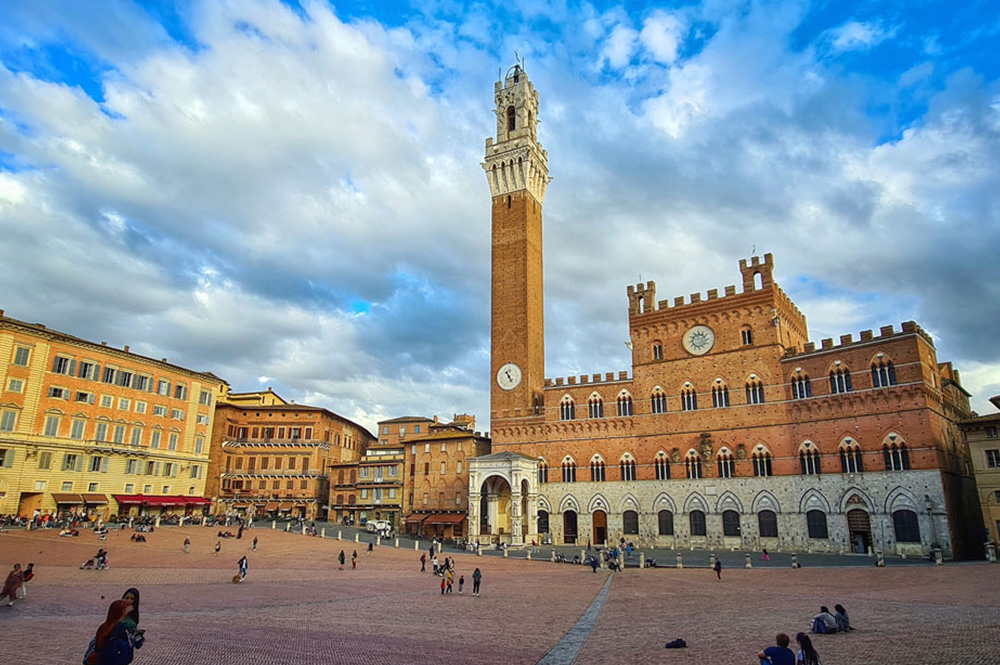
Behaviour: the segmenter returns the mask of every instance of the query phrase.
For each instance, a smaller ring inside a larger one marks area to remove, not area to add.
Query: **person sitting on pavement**
[[[827,606],[821,606],[820,613],[813,618],[811,626],[812,633],[823,634],[834,633],[838,630],[836,618],[831,614]]]
[[[779,633],[775,639],[776,645],[768,647],[758,654],[761,665],[795,665],[796,658],[794,652],[789,649],[790,638],[787,634]]]
[[[841,604],[835,604],[835,617],[837,625],[837,630],[842,632],[854,630],[851,626],[849,618],[846,610]]]
[[[810,638],[805,633],[799,632],[796,636],[796,640],[800,648],[797,654],[796,661],[797,665],[821,665],[818,654],[813,646]]]

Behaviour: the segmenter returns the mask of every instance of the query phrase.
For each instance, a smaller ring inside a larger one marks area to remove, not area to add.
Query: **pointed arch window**
[[[654,462],[656,475],[656,480],[666,480],[670,479],[670,462],[666,455],[662,453],[656,457]]]
[[[712,387],[713,404],[713,408],[725,408],[730,406],[730,401],[728,387],[725,385],[717,385]]]
[[[828,534],[827,518],[825,513],[819,510],[811,510],[806,513],[807,523],[807,530],[809,539],[828,539]]]
[[[651,412],[654,414],[662,414],[667,412],[666,404],[666,394],[662,392],[658,387],[651,395]]]
[[[681,392],[682,411],[690,411],[697,410],[698,407],[697,402],[697,394],[693,387],[685,387]]]
[[[706,536],[706,520],[705,513],[700,510],[694,510],[689,513],[690,534],[693,536]]]
[[[634,460],[630,459],[623,459],[620,464],[621,481],[636,481],[636,464]]]
[[[687,456],[685,462],[687,478],[690,479],[701,479],[703,476],[702,461],[699,455],[694,451],[690,451]]]
[[[764,390],[762,382],[755,379],[751,379],[745,384],[746,403],[753,405],[764,403]]]
[[[593,459],[590,464],[590,473],[592,482],[601,482],[605,481],[605,463],[599,459]]]
[[[662,510],[658,512],[658,534],[670,536],[674,535],[674,528],[673,513],[669,510]]]
[[[576,482],[576,468],[572,460],[565,460],[562,465],[562,482],[567,483]]]
[[[754,472],[754,476],[759,477],[768,477],[772,476],[772,463],[770,453],[765,450],[760,451],[755,451],[752,455],[752,460]]]
[[[538,469],[538,480],[539,484],[543,484],[548,483],[548,468],[546,463],[540,459]]]
[[[652,356],[653,360],[663,360],[663,348],[661,342],[654,342],[652,346]]]
[[[818,449],[809,442],[809,445],[805,446],[801,449],[799,454],[801,475],[821,475],[821,470],[820,457]]]
[[[617,412],[619,417],[632,416],[634,412],[633,405],[633,401],[631,396],[623,393],[618,396],[617,401]]]
[[[560,419],[564,421],[575,419],[575,404],[572,398],[567,396],[562,399],[560,406]]]
[[[803,374],[793,377],[791,381],[792,393],[792,399],[804,399],[812,396],[811,382],[807,374]]]
[[[840,446],[840,456],[842,473],[860,473],[864,471],[863,464],[863,456],[859,445],[855,441],[847,440]]]
[[[830,388],[831,394],[840,394],[852,391],[852,384],[850,372],[847,368],[838,367],[831,371],[829,376],[830,380]]]
[[[603,400],[599,395],[594,395],[588,400],[589,416],[592,419],[604,418],[604,405]]]
[[[516,111],[514,105],[507,107],[507,125],[508,131],[514,131],[516,127]]]
[[[905,443],[902,442],[889,445],[883,445],[883,453],[886,471],[901,471],[910,469],[910,462],[908,449]]]
[[[731,478],[735,476],[735,461],[732,454],[728,450],[724,449],[718,454],[717,461],[717,465],[718,477],[723,478]]]
[[[762,510],[758,515],[758,524],[760,537],[767,538],[778,538],[778,529],[776,515],[772,510]]]
[[[884,362],[881,358],[871,365],[872,381],[873,388],[882,388],[897,385],[896,374],[893,363],[890,361]]]

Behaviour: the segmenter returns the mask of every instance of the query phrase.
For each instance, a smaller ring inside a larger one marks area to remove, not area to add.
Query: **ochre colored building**
[[[209,441],[212,429],[214,396],[223,391],[226,382],[207,372],[198,372],[130,352],[129,346],[119,349],[7,317],[0,312],[0,514],[88,514],[105,518],[112,514],[201,514],[208,502],[203,498],[209,458]]]
[[[631,370],[544,379],[542,251],[542,204],[548,180],[547,155],[537,141],[538,95],[521,66],[514,66],[495,86],[497,134],[486,142],[485,168],[492,195],[492,454],[473,460],[470,475],[470,525],[473,538],[518,544],[537,539],[563,543],[604,543],[624,537],[643,545],[677,548],[725,548],[922,554],[939,547],[948,555],[973,555],[983,542],[969,455],[956,423],[970,415],[968,396],[951,364],[938,361],[931,337],[913,322],[811,343],[805,317],[775,281],[772,255],[740,261],[740,284],[658,301],[654,281],[628,287]]]
[[[329,468],[332,464],[358,461],[375,438],[362,426],[323,408],[289,403],[268,392],[228,394],[218,402],[212,440],[212,463],[209,470],[211,479],[206,489],[213,500],[215,514],[231,513],[261,517],[299,517],[309,520],[328,518]]]
[[[1000,544],[1000,412],[968,418],[960,423],[968,446],[970,450],[984,523],[984,540]],[[990,401],[1000,410],[1000,396],[993,396]]]

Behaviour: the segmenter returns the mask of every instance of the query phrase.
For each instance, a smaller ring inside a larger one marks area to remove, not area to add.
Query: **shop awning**
[[[105,504],[109,503],[107,495],[103,494],[88,493],[84,493],[82,496],[85,504]]]
[[[70,493],[53,493],[53,498],[57,504],[80,504],[84,503],[83,499],[80,494]]]
[[[143,496],[141,495],[113,495],[113,497],[119,505],[141,505],[143,502]]]
[[[413,514],[408,516],[404,520],[404,524],[418,524],[424,521],[430,515],[426,514]]]
[[[458,524],[464,522],[466,515],[465,513],[459,513],[457,514],[431,514],[424,523],[428,525],[435,524]]]
[[[198,497],[183,497],[186,505],[195,505],[202,506],[211,504],[211,500],[206,498]]]
[[[185,497],[181,496],[144,496],[142,499],[142,504],[150,506],[185,506]]]

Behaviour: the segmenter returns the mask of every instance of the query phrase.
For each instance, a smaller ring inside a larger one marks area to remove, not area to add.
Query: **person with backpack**
[[[479,568],[476,568],[472,576],[473,580],[473,596],[480,596],[480,591],[482,576],[482,574]]]
[[[22,583],[18,592],[18,599],[26,599],[26,590],[27,584],[34,576],[33,567],[34,563],[29,563],[23,574],[23,578]]]
[[[23,575],[20,564],[14,563],[12,571],[8,574],[0,595],[0,599],[5,597],[9,600],[8,605],[12,606],[18,594],[23,582]]]
[[[133,647],[129,637],[127,628],[123,620],[131,611],[133,606],[122,600],[115,600],[109,607],[105,622],[99,627],[94,638],[91,642],[83,662],[87,665],[127,665],[132,662],[134,655]]]
[[[722,582],[721,581],[721,573],[722,565],[720,559],[716,558],[713,568],[717,575],[718,581]]]

